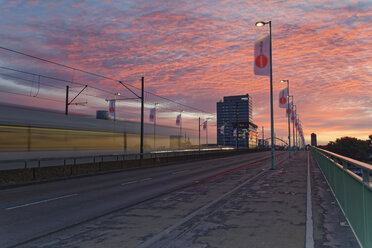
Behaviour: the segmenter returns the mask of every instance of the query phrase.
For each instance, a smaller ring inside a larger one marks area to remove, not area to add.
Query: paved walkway
[[[168,247],[248,247],[252,248],[279,247],[287,248],[294,247],[340,247],[351,248],[359,246],[321,174],[315,162],[307,151],[299,152],[289,161],[286,155],[277,158],[277,170],[269,170],[269,161],[262,168],[258,167],[248,175],[242,170],[204,183],[195,185],[149,201],[85,224],[74,229],[55,234],[33,244],[28,244],[27,247]],[[307,180],[308,164],[310,169],[312,200],[312,218],[307,220]]]

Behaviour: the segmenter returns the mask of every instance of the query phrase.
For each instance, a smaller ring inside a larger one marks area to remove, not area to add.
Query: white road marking
[[[120,184],[122,185],[122,186],[130,184],[136,183],[139,181],[137,180],[133,181],[132,181]]]
[[[148,180],[152,180],[152,178],[146,178],[139,181],[141,182],[148,181]]]
[[[311,189],[310,174],[309,155],[309,150],[308,152],[308,157],[307,176],[307,202],[306,221],[306,248],[314,248],[313,228],[312,208],[311,195]]]
[[[20,208],[29,206],[38,204],[47,202],[56,200],[70,197],[78,195],[79,194],[73,194],[69,195],[66,195],[53,198],[42,200],[30,203],[28,203],[12,207],[6,208],[6,210],[10,210]]]
[[[176,171],[172,173],[173,175],[176,174],[182,173],[190,170],[182,170],[180,171]]]
[[[152,178],[146,178],[144,179],[140,179],[132,181],[127,182],[120,184],[123,186],[136,183],[142,182],[150,180],[152,180]]]

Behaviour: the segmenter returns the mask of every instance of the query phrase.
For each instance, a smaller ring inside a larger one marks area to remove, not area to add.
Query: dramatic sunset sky
[[[275,133],[280,137],[287,136],[287,120],[282,109],[278,108],[278,94],[281,87],[280,79],[290,79],[290,93],[294,98],[303,127],[306,141],[310,141],[312,131],[318,135],[318,143],[323,144],[342,136],[351,136],[367,140],[372,131],[372,0],[341,0],[333,1],[316,0],[306,1],[291,0],[263,1],[200,0],[196,1],[115,1],[111,0],[85,1],[74,0],[52,1],[1,0],[0,20],[0,46],[37,56],[69,66],[104,75],[140,87],[140,77],[145,76],[146,90],[162,96],[207,112],[202,113],[147,94],[146,117],[149,109],[155,102],[159,102],[159,123],[174,126],[177,111],[184,110],[184,121],[186,126],[197,130],[197,117],[207,118],[215,114],[217,101],[228,95],[249,94],[253,97],[253,122],[260,127],[264,126],[268,137],[270,128],[269,77],[253,75],[253,49],[255,39],[268,32],[268,26],[258,27],[254,25],[256,21],[272,21]],[[129,93],[118,83],[39,61],[0,49],[0,66],[69,80],[108,90],[104,92],[89,87],[77,101],[88,101],[86,105],[71,106],[71,112],[82,113],[94,115],[96,109],[107,109],[108,105],[105,99],[113,98],[112,92],[121,92],[123,97],[130,97]],[[45,78],[40,78],[40,88],[38,77],[0,68],[0,102],[35,106],[64,111],[65,83]],[[138,119],[138,101],[126,100],[119,103],[118,114],[121,118]],[[215,141],[216,119],[211,119],[210,137]],[[83,86],[71,85],[72,95],[76,94]]]

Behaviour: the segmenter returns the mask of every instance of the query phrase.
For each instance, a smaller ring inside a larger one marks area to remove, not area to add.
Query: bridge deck
[[[307,151],[297,152],[293,159],[288,160],[287,153],[277,154],[277,170],[269,170],[269,160],[247,173],[249,167],[216,177],[202,183],[179,189],[163,196],[147,201],[124,210],[107,215],[79,226],[50,235],[27,245],[27,247],[37,246],[50,247],[205,247],[303,247],[312,243],[312,239],[306,239],[306,231],[313,240],[316,247],[359,247],[354,236],[315,162]],[[313,223],[307,231],[307,173],[308,163],[310,167],[312,202],[312,217]]]

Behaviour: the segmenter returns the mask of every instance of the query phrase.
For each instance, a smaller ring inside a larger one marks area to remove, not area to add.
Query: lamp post
[[[180,112],[180,128],[179,143],[179,148],[181,148],[182,136],[182,112],[184,112],[182,109]]]
[[[160,103],[155,103],[154,106],[154,149],[156,149],[156,108],[159,104]]]
[[[274,136],[274,127],[273,101],[273,89],[272,70],[272,43],[271,21],[267,22],[260,21],[255,23],[256,26],[261,27],[267,24],[269,24],[270,47],[270,93],[271,113],[271,149],[272,165],[271,169],[274,170],[275,168],[275,155]]]
[[[287,83],[288,94],[287,101],[287,107],[288,123],[288,141],[289,141],[288,145],[289,157],[290,160],[291,156],[291,147],[290,130],[290,113],[289,98],[290,98],[289,93],[289,80],[282,80],[279,82],[283,83]]]
[[[211,118],[207,118],[206,121],[206,145],[208,149],[208,123],[207,125],[208,120],[213,119]]]
[[[114,105],[115,103],[114,112],[114,121],[116,121],[116,97],[119,96],[120,96],[120,92],[118,92],[114,94]]]

